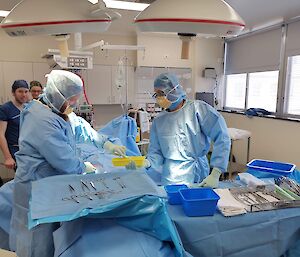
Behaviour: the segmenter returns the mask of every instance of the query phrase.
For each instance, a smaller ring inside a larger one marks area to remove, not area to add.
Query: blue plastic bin
[[[174,205],[182,204],[181,203],[181,197],[179,191],[180,189],[184,189],[188,188],[187,185],[183,184],[180,184],[176,185],[169,185],[165,186],[165,191],[167,192],[168,196],[168,200],[169,204]]]
[[[217,203],[220,198],[219,195],[214,192],[213,189],[209,188],[193,188],[191,189],[182,189],[179,191],[182,198],[182,202],[184,211],[187,216],[213,216],[216,210]]]
[[[294,164],[279,162],[265,160],[255,159],[253,160],[247,164],[247,167],[251,169],[266,172],[270,172],[276,174],[283,175],[283,176],[293,172],[296,166]]]

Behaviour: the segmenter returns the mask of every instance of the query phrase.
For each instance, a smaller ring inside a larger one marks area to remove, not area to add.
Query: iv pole
[[[127,116],[128,108],[128,62],[127,51],[136,51],[143,50],[145,55],[145,46],[133,45],[109,45],[102,40],[100,41],[99,41],[81,48],[79,49],[82,50],[88,50],[92,48],[100,47],[101,50],[124,50],[125,52],[125,56],[123,57],[125,60],[125,109],[124,111]]]

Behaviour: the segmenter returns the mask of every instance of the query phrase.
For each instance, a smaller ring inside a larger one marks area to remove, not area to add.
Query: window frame
[[[300,59],[300,54],[297,55],[293,55],[287,56],[286,65],[286,69],[285,86],[284,99],[288,99],[285,101],[284,100],[283,109],[283,116],[289,118],[296,119],[300,119],[300,114],[294,114],[288,113],[289,94],[291,89],[290,79],[291,73],[291,69],[292,61],[288,59],[298,56],[299,56]]]
[[[229,74],[225,75],[224,83],[225,87],[224,100],[224,105],[223,110],[228,111],[241,112],[245,112],[248,108],[247,108],[249,100],[249,88],[250,74],[264,72],[269,72],[267,71],[259,71],[257,72],[249,72],[233,74]],[[236,75],[238,74],[246,74],[245,96],[244,103],[244,108],[235,108],[227,106],[226,105],[227,87],[227,77],[231,75]],[[271,114],[277,116],[278,101],[279,95],[279,91],[277,90],[276,108],[276,112],[270,112]],[[278,81],[280,76],[280,71],[278,70],[271,70],[274,71],[278,71]],[[252,107],[248,107],[250,108]]]
[[[287,42],[288,36],[287,31],[290,24],[293,24],[293,22],[280,24],[281,26],[281,36],[280,59],[279,67],[275,70],[279,71],[277,87],[277,91],[276,112],[271,112],[270,116],[265,118],[273,117],[271,118],[286,120],[295,121],[300,122],[300,114],[294,114],[288,113],[289,92],[291,88],[290,81],[291,63],[288,59],[295,56],[300,56],[300,48],[294,49],[287,47]],[[228,107],[226,105],[227,81],[227,76],[234,74],[226,73],[227,55],[227,42],[230,42],[225,40],[224,65],[224,74],[225,78],[224,83],[223,111],[231,111],[235,112],[238,111],[242,113],[246,111],[246,107],[248,103],[249,78],[249,74],[254,72],[245,70],[246,71],[236,74],[247,74],[246,87],[245,104],[244,109],[239,109]],[[263,29],[260,31],[266,31],[270,30],[275,29],[276,25],[274,28],[270,27],[270,28]],[[263,72],[269,70],[258,70],[255,72]],[[299,22],[300,27],[300,18],[295,22]]]

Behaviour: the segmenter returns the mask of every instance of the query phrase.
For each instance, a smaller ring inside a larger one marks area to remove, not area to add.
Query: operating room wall
[[[245,115],[222,112],[228,127],[231,127],[248,130],[252,133],[250,149],[250,159],[263,159],[291,163],[296,164],[299,169],[300,166],[300,152],[299,145],[300,139],[299,126],[299,122],[281,120],[269,118],[257,117],[249,118]],[[246,163],[246,148],[247,150],[246,140],[235,141],[233,151],[238,163]]]
[[[193,68],[194,66],[193,74],[194,92],[205,92],[214,93],[219,103],[215,107],[219,109],[222,105],[223,91],[223,69],[224,43],[222,39],[216,38],[205,38],[201,37],[196,39],[195,44],[194,61]],[[216,70],[217,78],[206,78],[202,75],[205,68],[213,68]]]

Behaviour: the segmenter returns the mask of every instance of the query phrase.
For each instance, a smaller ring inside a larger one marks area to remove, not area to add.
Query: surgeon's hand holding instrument
[[[126,169],[131,170],[135,170],[139,167],[140,168],[149,168],[151,165],[149,161],[150,160],[145,159],[143,160],[143,164],[138,166],[136,163],[136,162],[132,157],[128,156],[124,156],[124,158],[128,158],[130,161],[128,165],[127,163],[126,167],[125,165]]]
[[[85,168],[85,172],[83,173],[95,173],[96,169],[96,167],[89,162],[84,162]]]
[[[222,173],[218,168],[213,168],[213,169],[210,175],[209,175],[198,185],[201,187],[209,187],[214,188],[218,187],[219,180],[220,176]]]
[[[125,146],[121,146],[114,144],[109,141],[105,142],[104,146],[103,146],[105,150],[112,154],[120,156],[124,156],[126,153],[126,148]]]

